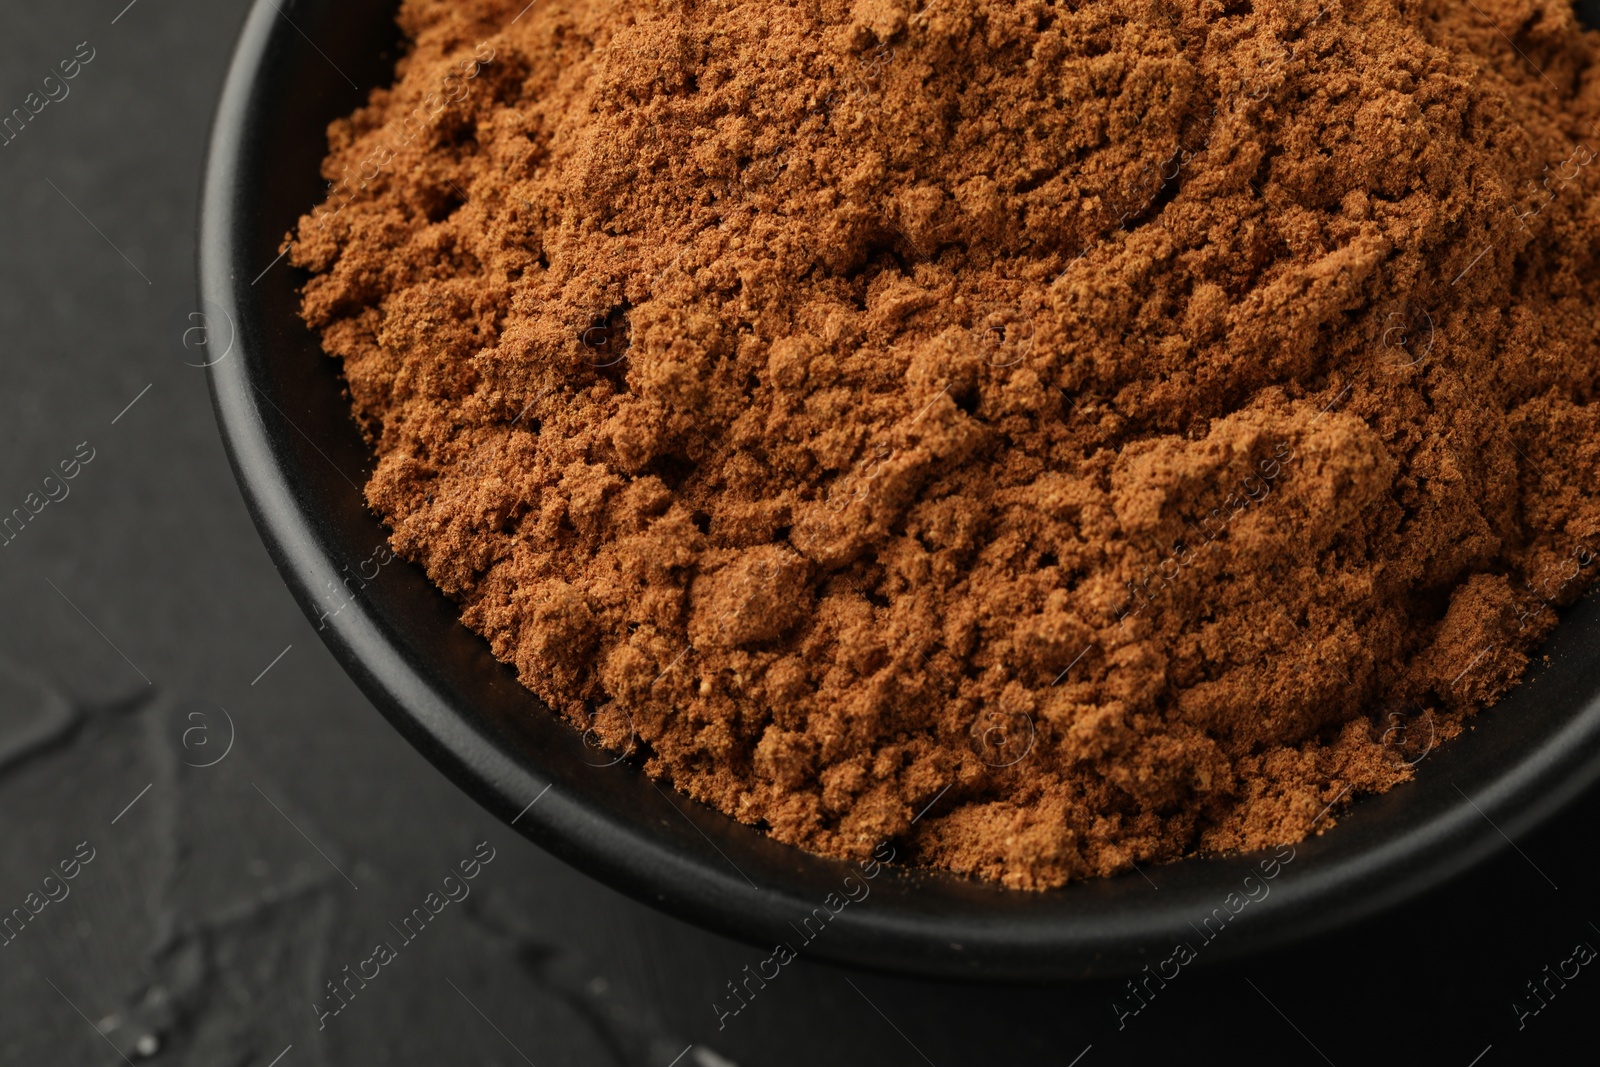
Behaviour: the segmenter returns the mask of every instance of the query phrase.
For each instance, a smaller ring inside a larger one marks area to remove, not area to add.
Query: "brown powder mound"
[[[886,838],[916,861],[1035,889],[1205,850],[1253,848],[1302,838],[1327,804],[1406,781],[1419,757],[1520,678],[1531,650],[1597,570],[1597,265],[1595,37],[1553,1],[1044,0],[642,0],[620,3],[507,0],[405,0],[400,21],[414,44],[392,87],[330,130],[330,200],[300,222],[292,262],[310,271],[303,315],[345,367],[355,410],[380,459],[367,491],[402,556],[419,562],[532,690],[617,750],[637,741],[650,774],[782,840],[832,855],[863,856]]]

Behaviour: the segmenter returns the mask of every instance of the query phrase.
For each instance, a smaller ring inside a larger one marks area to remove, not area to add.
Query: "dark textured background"
[[[1583,940],[1600,948],[1595,794],[1448,888],[1355,929],[1235,966],[1189,968],[1118,1032],[1111,984],[985,989],[896,980],[798,961],[720,1031],[711,1004],[743,967],[767,955],[663,917],[556,863],[477,808],[405,745],[343,675],[281,585],[249,521],[216,436],[203,371],[188,367],[196,191],[211,112],[246,4],[239,0],[58,0],[0,5],[0,113],[8,113],[85,39],[96,52],[63,101],[49,105],[0,156],[0,513],[14,508],[85,441],[95,457],[0,555],[0,910],[22,907],[53,867],[86,841],[95,858],[0,951],[0,1063],[256,1065],[354,1064],[721,1065],[1141,1063],[1197,1058],[1202,1062],[1506,1064],[1592,1058],[1590,1016],[1600,1001],[1600,967],[1585,967],[1519,1028],[1512,1002]],[[464,903],[450,906],[323,1030],[312,1006],[327,982],[361,959],[481,841],[497,851]]]

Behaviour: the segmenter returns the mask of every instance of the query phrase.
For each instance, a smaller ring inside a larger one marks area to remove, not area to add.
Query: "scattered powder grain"
[[[399,18],[413,44],[391,87],[330,129],[329,200],[300,221],[291,261],[309,272],[302,313],[342,366],[378,465],[366,491],[400,554],[419,563],[548,705],[618,750],[636,744],[651,775],[788,843],[858,857],[886,838],[916,861],[1035,889],[1200,852],[1296,841],[1330,801],[1388,789],[1522,676],[1531,650],[1600,567],[1599,263],[1596,40],[1563,3],[1523,0],[930,0],[539,0],[405,0]]]

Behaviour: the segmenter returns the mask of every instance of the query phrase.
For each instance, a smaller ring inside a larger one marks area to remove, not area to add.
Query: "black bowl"
[[[393,0],[258,0],[244,28],[219,107],[204,184],[198,263],[206,335],[193,334],[194,362],[209,364],[215,411],[248,506],[287,584],[334,654],[383,713],[417,748],[493,813],[554,854],[623,891],[678,916],[767,948],[784,941],[804,955],[917,974],[1023,980],[1120,973],[1169,956],[1176,942],[1188,941],[1206,961],[1234,956],[1342,924],[1409,897],[1481,860],[1576,794],[1600,772],[1600,674],[1591,651],[1600,644],[1600,610],[1587,601],[1570,611],[1546,649],[1550,662],[1462,738],[1433,752],[1419,767],[1418,780],[1356,804],[1331,831],[1300,844],[1269,881],[1260,871],[1266,855],[1199,858],[1044,893],[1017,892],[948,875],[886,866],[870,882],[851,877],[856,868],[783,845],[652,783],[632,759],[615,763],[547,710],[458,618],[454,605],[408,562],[379,563],[386,533],[360,496],[372,459],[351,418],[337,367],[295,314],[301,277],[274,257],[287,230],[321,198],[325,124],[362,103],[366,89],[389,81],[398,47]],[[1202,937],[1231,912],[1247,891],[1257,897],[1208,945]]]

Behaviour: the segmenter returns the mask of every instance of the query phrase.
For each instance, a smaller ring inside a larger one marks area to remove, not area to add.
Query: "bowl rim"
[[[462,705],[447,670],[408,651],[392,620],[360,598],[319,634],[366,696],[421,753],[499,819],[578,869],[672,915],[756,945],[768,945],[818,901],[804,890],[818,872],[844,873],[849,867],[780,846],[803,874],[758,885],[729,861],[719,864],[686,834],[673,838],[662,813],[671,808],[726,860],[711,835],[745,849],[748,827],[655,786],[667,807],[630,817],[575,786],[558,757],[542,761],[526,749],[512,752]],[[220,433],[247,507],[274,563],[308,619],[317,624],[320,581],[339,570],[338,535],[306,484],[267,390],[275,340],[242,329],[263,315],[250,275],[260,259],[260,204],[249,172],[268,88],[318,17],[327,0],[298,5],[296,26],[285,23],[274,0],[255,0],[236,45],[213,125],[202,184],[197,255],[198,290],[206,322],[226,316],[231,348],[206,368]],[[927,977],[1030,982],[1135,971],[1163,946],[1184,939],[1198,914],[1260,861],[1259,855],[1185,859],[1153,870],[1178,891],[1125,902],[1146,889],[1133,873],[1027,896],[1053,905],[995,905],[994,886],[973,886],[954,876],[885,866],[891,906],[844,908],[832,921],[843,929],[801,953],[846,964]],[[1338,927],[1425,891],[1487,857],[1580,793],[1600,772],[1600,679],[1590,679],[1579,707],[1515,763],[1490,773],[1460,772],[1473,795],[1435,809],[1357,850],[1329,845],[1339,834],[1320,834],[1296,845],[1294,855],[1311,857],[1254,909],[1251,925],[1205,956],[1209,961],[1238,956]],[[1414,783],[1357,805],[1341,822],[1355,822],[1364,805],[1385,808],[1377,818],[1396,818],[1394,798]],[[931,897],[947,911],[932,914],[917,905]],[[1222,876],[1181,874],[1200,863]],[[1475,724],[1494,726],[1493,713]]]

